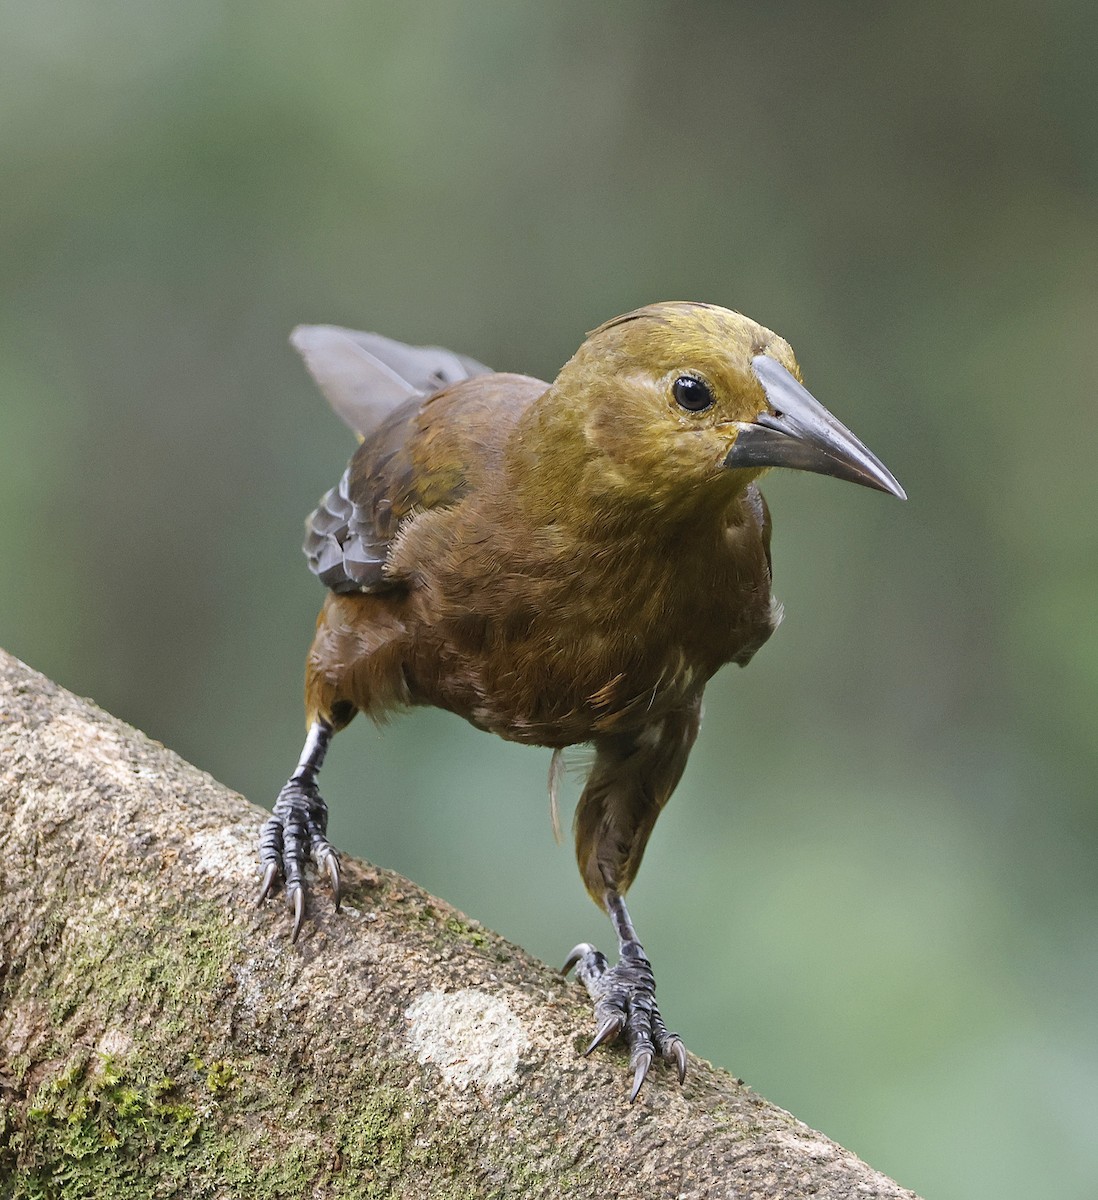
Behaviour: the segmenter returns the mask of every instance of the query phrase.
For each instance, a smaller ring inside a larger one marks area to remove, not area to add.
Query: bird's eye
[[[708,385],[701,379],[694,376],[684,375],[677,378],[673,383],[672,390],[675,399],[679,406],[691,412],[699,412],[709,408],[714,402],[714,397]]]

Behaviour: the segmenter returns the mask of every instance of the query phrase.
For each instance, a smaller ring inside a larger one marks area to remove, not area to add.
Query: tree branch
[[[259,810],[167,750],[0,652],[0,1197],[234,1196],[313,1197],[718,1197],[913,1198],[911,1194],[706,1062],[692,1059],[684,1088],[656,1068],[635,1106],[625,1104],[626,1070],[620,1054],[579,1055],[591,1029],[583,990],[397,875],[347,861],[346,901],[339,915],[320,902],[298,945],[289,945],[285,912],[253,907]]]

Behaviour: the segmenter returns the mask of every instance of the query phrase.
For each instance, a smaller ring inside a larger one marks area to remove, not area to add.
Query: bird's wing
[[[354,456],[338,485],[326,494],[306,523],[304,550],[311,570],[334,592],[376,592],[403,585],[407,581],[387,570],[391,548],[403,524],[428,511],[453,506],[495,465],[511,427],[530,402],[545,391],[546,383],[519,375],[493,374],[477,376],[426,397],[415,395],[396,408],[371,432]]]
[[[377,334],[324,325],[300,325],[292,331],[290,342],[303,358],[307,368],[337,414],[364,439],[393,411],[412,397],[429,395],[462,380],[489,373],[491,369],[471,358],[435,346],[414,347]]]

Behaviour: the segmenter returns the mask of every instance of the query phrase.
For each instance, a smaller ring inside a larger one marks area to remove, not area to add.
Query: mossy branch
[[[741,1197],[913,1197],[849,1153],[702,1061],[692,1059],[685,1087],[656,1071],[635,1106],[624,1104],[625,1063],[612,1053],[580,1057],[591,1019],[582,990],[397,875],[347,861],[345,908],[335,915],[322,904],[296,947],[288,944],[284,913],[253,908],[259,810],[162,747],[0,652],[0,1196],[7,1197],[361,1197]]]

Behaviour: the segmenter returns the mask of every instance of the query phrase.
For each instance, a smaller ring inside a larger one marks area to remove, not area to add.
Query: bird
[[[624,901],[658,816],[678,783],[699,730],[705,684],[724,664],[746,665],[776,629],[782,612],[772,593],[771,518],[757,481],[771,468],[787,468],[832,476],[906,499],[905,491],[884,464],[806,389],[792,348],[783,338],[739,312],[703,302],[652,303],[609,320],[591,332],[552,382],[492,370],[470,357],[333,326],[298,326],[290,337],[318,386],[361,441],[341,479],[307,519],[304,549],[309,568],[327,588],[305,669],[306,738],[301,756],[260,833],[260,905],[282,886],[291,907],[295,942],[306,914],[309,864],[327,876],[338,910],[341,874],[317,780],[330,740],[360,712],[378,722],[413,706],[434,706],[457,714],[482,731],[553,750],[552,791],[559,757],[568,746],[588,745],[594,752],[574,817],[575,852],[583,884],[610,921],[619,946],[616,963],[585,941],[566,957],[593,1003],[595,1034],[585,1053],[620,1038],[629,1053],[629,1103],[635,1101],[654,1061],[662,1060],[686,1078],[687,1049],[659,1012],[652,966]]]

